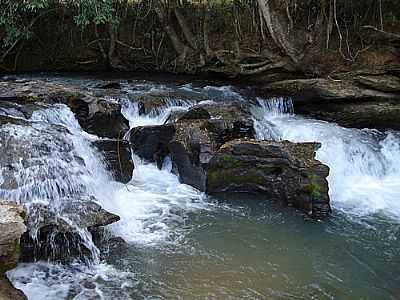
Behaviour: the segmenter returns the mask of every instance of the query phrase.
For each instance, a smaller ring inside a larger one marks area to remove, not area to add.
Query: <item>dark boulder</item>
[[[121,84],[119,82],[115,81],[116,82],[109,82],[97,85],[96,88],[101,89],[121,89]]]
[[[170,124],[154,126],[145,126],[141,127],[133,128],[130,133],[130,141],[132,149],[138,156],[150,162],[156,162],[159,168],[161,168],[163,161],[165,157],[168,153],[168,144],[172,139],[175,134],[175,126]]]
[[[255,133],[252,115],[251,114],[247,106],[243,106],[238,104],[210,103],[208,104],[200,104],[191,108],[189,111],[179,118],[177,123],[179,124],[179,120],[183,121],[187,120],[210,119],[210,124],[212,124],[212,130],[217,143],[221,145],[226,142],[233,139],[248,137],[249,138],[254,137]],[[203,115],[203,119],[199,117]]]
[[[113,103],[103,100],[95,99],[90,98],[69,98],[68,105],[77,118],[79,123],[83,129],[89,133],[94,134],[100,137],[113,138],[122,138],[129,129],[129,122],[124,117],[121,112],[121,108],[119,104]]]
[[[210,119],[211,117],[210,113],[203,107],[202,106],[198,106],[190,109],[179,118],[178,121],[187,120],[193,120],[204,119],[202,120]]]
[[[242,138],[254,138],[255,133],[251,116],[249,112],[243,107],[233,104],[208,104],[196,106],[191,109],[178,120],[175,125],[176,132],[168,147],[173,164],[174,171],[178,174],[181,182],[188,184],[202,191],[206,190],[206,176],[204,167],[209,161],[222,144],[233,139]]]
[[[96,148],[103,154],[105,161],[106,166],[108,170],[113,176],[114,180],[124,183],[128,183],[132,177],[132,173],[134,169],[134,164],[132,159],[130,147],[128,142],[124,140],[98,140],[93,143]]]
[[[286,141],[281,142],[246,140],[234,140],[223,145],[208,163],[206,168],[207,182],[206,192],[210,194],[229,193],[249,193],[260,194],[269,200],[277,200],[302,210],[316,217],[326,216],[330,211],[327,177],[330,169],[315,159],[315,151],[320,145],[316,143],[293,143]]]
[[[175,125],[176,131],[174,136],[168,145],[168,150],[171,156],[175,173],[178,174],[181,182],[188,184],[202,191],[205,191],[206,175],[204,169],[204,165],[207,164],[213,155],[218,149],[217,135],[218,131],[218,127],[210,121],[206,120],[190,120],[188,121],[181,121]]]

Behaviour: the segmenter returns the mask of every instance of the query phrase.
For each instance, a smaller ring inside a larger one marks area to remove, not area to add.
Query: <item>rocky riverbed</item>
[[[296,119],[290,98],[272,98],[264,100],[245,89],[241,90],[226,86],[211,86],[204,83],[188,84],[159,83],[137,80],[104,80],[84,78],[37,77],[3,79],[0,83],[0,143],[4,152],[0,157],[1,177],[0,196],[21,206],[27,213],[23,220],[16,214],[13,221],[27,227],[27,231],[16,232],[12,240],[21,241],[20,260],[26,263],[47,260],[69,266],[82,262],[91,266],[100,266],[109,252],[115,265],[115,249],[129,249],[139,241],[149,244],[172,239],[176,242],[185,239],[184,224],[198,212],[220,209],[225,205],[234,210],[237,204],[246,205],[241,199],[249,197],[249,205],[271,203],[294,213],[294,218],[328,222],[333,207],[333,219],[340,212],[353,210],[357,212],[370,209],[372,201],[380,201],[366,191],[368,180],[381,181],[383,188],[395,184],[397,171],[398,132],[393,131],[357,130],[309,119]],[[76,273],[70,275],[70,289],[58,299],[71,299],[78,295],[88,299],[97,293],[90,286],[99,282],[75,282]],[[26,292],[29,285],[17,270],[9,276],[15,285]],[[368,213],[385,213],[387,203],[398,194],[396,189],[383,198],[380,204],[383,208]],[[101,285],[107,294],[119,284],[112,270],[114,281]],[[395,218],[400,210],[395,203],[391,210]],[[29,294],[27,298],[42,299],[43,295]],[[46,271],[49,282],[54,280],[50,271]],[[346,163],[350,164],[346,170],[341,167]],[[256,241],[257,247],[262,247],[262,242]],[[346,139],[353,140],[346,147]],[[391,96],[398,92],[392,88]],[[358,181],[360,186],[350,186]],[[14,267],[13,263],[3,271]],[[305,123],[308,127],[299,130]]]

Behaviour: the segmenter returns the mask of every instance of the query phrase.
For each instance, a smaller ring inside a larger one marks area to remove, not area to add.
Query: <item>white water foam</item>
[[[67,265],[54,264],[45,262],[39,262],[32,264],[21,264],[14,270],[8,273],[9,279],[14,283],[15,287],[22,290],[29,300],[51,300],[72,299],[76,300],[91,299],[113,299],[120,300],[131,299],[129,296],[129,290],[137,284],[134,274],[118,270],[104,263],[88,266],[78,262]]]
[[[380,214],[400,220],[400,135],[396,132],[388,132],[384,133],[374,130],[363,129],[365,130],[344,128],[335,124],[294,115],[291,99],[276,98],[268,100],[259,99],[259,106],[253,108],[256,129],[258,138],[263,139],[283,139],[295,142],[319,142],[323,145],[317,152],[317,159],[330,166],[330,174],[328,178],[330,190],[330,195],[333,207],[346,213],[361,216]]]
[[[133,154],[135,169],[130,183],[116,190],[114,189],[111,194],[104,191],[100,192],[108,197],[102,202],[103,207],[121,216],[121,221],[111,226],[113,233],[125,239],[126,241],[145,244],[152,244],[173,241],[180,238],[181,227],[184,223],[188,213],[201,209],[207,209],[208,205],[205,199],[205,195],[192,187],[180,183],[178,177],[170,172],[167,164],[163,170],[159,170],[154,164],[148,164]],[[122,113],[129,121],[131,127],[150,125],[159,125],[164,123],[173,110],[186,110],[190,107],[191,103],[171,101],[162,109],[146,115],[140,114],[137,103],[128,101],[123,104]]]
[[[140,114],[139,103],[127,100],[123,101],[121,111],[124,116],[129,122],[131,128],[142,126],[161,125],[165,123],[170,115],[172,111],[187,111],[194,103],[187,101],[171,99],[170,101],[166,101],[166,104],[159,108],[155,108],[147,114]]]

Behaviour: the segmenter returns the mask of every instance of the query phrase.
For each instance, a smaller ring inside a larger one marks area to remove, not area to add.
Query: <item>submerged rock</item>
[[[134,164],[132,159],[130,147],[128,142],[123,140],[98,140],[93,143],[98,150],[103,154],[108,171],[112,173],[114,180],[124,183],[128,183],[131,179],[134,168]]]
[[[327,177],[330,169],[315,159],[315,151],[320,145],[316,143],[293,143],[286,141],[281,142],[246,140],[234,140],[223,145],[207,164],[207,193],[211,194],[226,193],[249,193],[262,194],[267,200],[278,200],[302,210],[316,217],[326,216],[331,211],[329,202]]]
[[[20,254],[20,238],[26,230],[26,227],[24,223],[25,214],[22,208],[18,205],[3,201],[0,201],[0,300],[18,300],[26,299],[23,293],[13,287],[6,277],[4,273],[11,269],[15,268],[19,260]]]

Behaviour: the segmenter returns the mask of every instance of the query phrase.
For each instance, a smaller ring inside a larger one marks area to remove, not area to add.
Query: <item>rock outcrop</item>
[[[327,178],[330,169],[315,159],[315,152],[320,145],[315,143],[301,143],[262,141],[253,140],[255,134],[251,115],[246,109],[236,105],[213,105],[195,106],[181,116],[174,122],[165,125],[140,127],[132,130],[130,138],[134,151],[140,156],[147,160],[161,164],[165,156],[169,155],[173,163],[173,171],[179,175],[180,181],[210,194],[233,193],[245,193],[260,194],[268,200],[278,200],[288,205],[293,206],[315,217],[323,217],[330,213]]]
[[[7,271],[13,268],[17,265],[19,259],[20,251],[20,239],[22,235],[26,230],[26,227],[24,223],[25,214],[22,208],[14,204],[2,201],[0,201],[0,273],[2,274]]]
[[[164,125],[139,127],[132,129],[130,139],[133,150],[141,157],[149,161],[156,162],[160,166],[167,155],[171,156],[174,172],[179,175],[182,182],[193,186],[200,190],[205,191],[206,179],[204,167],[222,144],[232,139],[239,138],[253,138],[255,134],[252,119],[250,113],[245,109],[237,105],[211,104],[207,105],[194,106],[186,113],[179,117],[176,122]]]
[[[76,116],[82,128],[88,132],[95,134],[101,137],[116,138],[122,138],[125,133],[129,130],[129,123],[123,116],[120,111],[120,105],[107,100],[103,97],[95,96],[93,92],[81,88],[54,83],[40,80],[20,81],[6,81],[0,82],[0,98],[3,107],[5,102],[12,103],[9,105],[19,105],[19,110],[22,116],[29,119],[33,111],[39,108],[41,104],[50,104],[59,103],[67,105]]]
[[[352,72],[341,74],[335,74],[329,79],[322,78],[312,79],[298,79],[279,81],[267,84],[263,88],[264,92],[277,95],[292,96],[295,105],[295,112],[315,118],[337,123],[346,127],[380,129],[400,129],[399,117],[400,113],[400,73],[398,69],[385,70],[369,70]]]
[[[5,276],[5,272],[16,267],[20,256],[20,238],[26,230],[26,227],[24,223],[25,214],[22,208],[14,204],[2,201],[0,201],[0,300],[7,300],[14,299],[12,300],[27,299],[24,295],[13,287]]]
[[[260,194],[267,200],[278,200],[302,210],[316,217],[323,217],[330,213],[327,176],[329,175],[329,168],[315,159],[315,151],[320,145],[316,143],[293,143],[286,141],[281,142],[248,140],[233,140],[223,145],[215,154],[206,166],[207,182],[206,192],[210,194],[227,193],[247,193]]]

